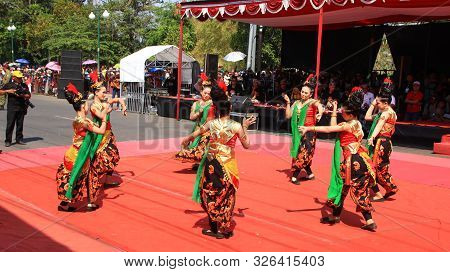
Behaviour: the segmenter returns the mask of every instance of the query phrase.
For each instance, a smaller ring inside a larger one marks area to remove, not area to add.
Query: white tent
[[[151,107],[151,95],[144,90],[145,86],[145,78],[146,68],[155,67],[178,68],[178,55],[179,51],[178,47],[171,45],[166,45],[164,46],[152,46],[144,48],[120,60],[120,91],[126,90],[127,103],[129,112],[135,112],[144,113],[148,112]],[[182,57],[182,77],[181,84],[186,88],[190,88],[192,81],[192,74],[193,64],[196,60],[183,52]]]
[[[171,45],[166,45],[162,46],[152,46],[144,48],[120,60],[120,82],[145,82],[145,69],[147,60],[154,57],[154,60],[173,63],[172,67],[177,67],[178,61],[178,47]],[[195,62],[196,60],[183,52],[182,57],[183,66],[182,67],[182,83],[192,83],[192,67],[191,63]]]

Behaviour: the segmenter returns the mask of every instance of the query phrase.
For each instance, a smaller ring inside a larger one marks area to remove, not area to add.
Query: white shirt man
[[[365,91],[364,94],[363,102],[362,107],[362,109],[366,109],[369,108],[370,105],[375,98],[374,94],[373,93],[369,91]]]

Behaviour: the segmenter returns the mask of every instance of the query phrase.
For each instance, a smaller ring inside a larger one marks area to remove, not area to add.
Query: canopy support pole
[[[318,95],[319,79],[320,70],[321,58],[322,37],[323,31],[323,6],[320,10],[319,16],[318,31],[318,41],[317,46],[316,65],[316,76],[317,84],[315,88],[314,98],[317,99]]]
[[[182,61],[183,41],[183,18],[180,19],[179,42],[178,60],[177,81],[177,98],[176,115],[176,119],[180,121],[180,101],[182,77]]]

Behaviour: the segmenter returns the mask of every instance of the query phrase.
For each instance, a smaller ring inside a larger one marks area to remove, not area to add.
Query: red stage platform
[[[238,148],[237,155],[242,185],[237,196],[235,223],[235,236],[228,240],[218,240],[201,235],[201,229],[207,226],[207,220],[199,205],[190,200],[194,177],[189,165],[172,160],[180,140],[176,139],[119,143],[122,158],[116,178],[123,182],[120,187],[106,190],[102,197],[100,209],[92,213],[82,211],[70,214],[57,211],[55,175],[57,165],[61,160],[66,147],[58,147],[14,152],[2,154],[0,158],[0,250],[5,251],[448,251],[450,247],[450,208],[447,203],[450,196],[450,159],[395,152],[392,156],[392,171],[400,190],[393,200],[375,204],[374,217],[380,228],[374,233],[361,230],[362,215],[355,213],[355,206],[349,198],[346,202],[341,223],[334,226],[320,225],[319,220],[322,214],[329,179],[332,145],[319,141],[313,167],[318,179],[296,186],[288,182],[290,161],[288,157],[289,137],[258,134],[251,137],[253,144],[251,151]]]
[[[433,149],[434,153],[438,154],[449,155],[450,155],[450,134],[449,134],[442,136],[442,139],[440,143],[434,143],[434,147]]]

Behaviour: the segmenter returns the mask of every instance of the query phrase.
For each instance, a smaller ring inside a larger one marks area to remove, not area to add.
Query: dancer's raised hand
[[[248,129],[248,127],[256,122],[256,117],[254,116],[250,116],[249,118],[245,118],[243,121],[243,127],[244,129]]]
[[[303,135],[307,132],[309,131],[309,127],[303,126],[299,126],[298,128],[300,133]]]

